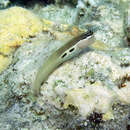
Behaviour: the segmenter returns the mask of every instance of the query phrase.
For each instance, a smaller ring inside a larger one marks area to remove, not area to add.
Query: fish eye
[[[64,58],[67,54],[68,53],[64,53],[61,58]]]
[[[73,48],[68,51],[70,52],[74,51],[74,48]]]

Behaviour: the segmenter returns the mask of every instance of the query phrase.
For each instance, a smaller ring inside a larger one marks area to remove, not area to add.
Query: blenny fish
[[[81,52],[91,44],[94,43],[95,39],[92,31],[90,31],[83,33],[78,36],[73,38],[69,41],[65,43],[65,44],[55,51],[48,57],[47,56],[46,63],[45,61],[39,69],[36,75],[36,79],[35,77],[32,87],[32,91],[33,95],[37,96],[39,95],[41,86],[52,72],[61,64],[67,60],[68,60],[79,54]]]

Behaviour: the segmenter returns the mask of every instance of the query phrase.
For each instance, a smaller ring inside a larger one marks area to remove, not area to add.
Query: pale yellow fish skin
[[[40,67],[36,75],[36,79],[35,77],[32,87],[32,93],[34,96],[38,96],[39,95],[41,86],[52,72],[61,64],[65,61],[72,58],[73,57],[80,53],[83,49],[87,48],[90,44],[94,43],[95,39],[93,34],[91,34],[88,32],[89,33],[85,33],[78,36],[74,38],[62,46],[57,50],[55,51],[48,57],[47,58],[45,62],[44,61],[41,67]]]

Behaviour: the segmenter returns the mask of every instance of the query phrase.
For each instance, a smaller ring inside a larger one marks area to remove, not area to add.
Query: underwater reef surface
[[[67,130],[74,129],[78,130],[95,129],[119,129],[126,130],[130,128],[130,48],[126,37],[130,38],[125,29],[129,27],[129,23],[125,24],[124,17],[129,10],[128,9],[129,1],[122,0],[118,1],[106,0],[92,0],[84,1],[86,0],[71,1],[67,0],[63,2],[57,1],[52,3],[48,1],[49,4],[44,6],[37,2],[34,6],[27,9],[20,7],[12,7],[8,9],[1,10],[0,15],[2,19],[0,22],[0,27],[2,31],[0,33],[0,54],[1,62],[0,66],[1,70],[0,79],[0,129],[4,130],[21,129],[27,129],[42,130],[46,129],[53,130],[60,130],[62,129]],[[46,62],[46,57],[50,56],[55,51],[66,43],[70,39],[78,35],[82,32],[86,31],[89,29],[93,30],[96,40],[85,52],[64,63],[51,74],[41,88],[41,94],[35,99],[31,94],[33,81],[40,66]]]

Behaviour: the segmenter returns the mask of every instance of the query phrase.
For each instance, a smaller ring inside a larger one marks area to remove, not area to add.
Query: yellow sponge
[[[32,12],[20,7],[13,7],[8,9],[2,10],[0,12],[0,53],[6,54],[7,55],[11,53],[15,48],[19,46],[25,41],[26,41],[29,36],[33,36],[35,35],[42,30],[42,24],[39,18],[32,13]]]
[[[2,10],[0,12],[0,74],[11,62],[10,55],[14,52],[16,48],[20,46],[20,45],[24,43],[24,41],[27,41],[30,36],[34,36],[35,35],[42,30],[42,23],[40,19],[32,13],[32,12],[20,7],[13,7],[8,9]]]

